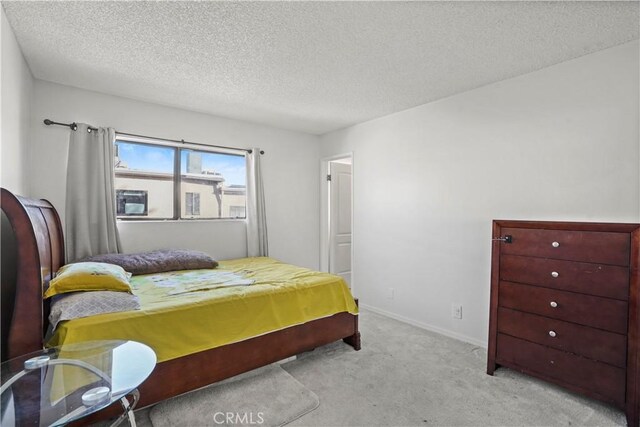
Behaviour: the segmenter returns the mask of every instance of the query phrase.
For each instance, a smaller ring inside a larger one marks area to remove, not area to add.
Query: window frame
[[[115,133],[114,145],[120,142],[167,148],[172,148],[174,154],[173,177],[173,217],[152,218],[135,215],[122,217],[116,215],[118,221],[132,222],[139,221],[158,221],[162,222],[173,221],[246,221],[246,208],[247,204],[246,181],[245,184],[245,218],[231,217],[214,217],[182,218],[182,198],[181,183],[182,179],[181,162],[183,150],[187,151],[196,151],[207,153],[229,155],[245,158],[245,175],[246,173],[247,163],[246,158],[248,153],[242,149],[237,149],[213,147],[209,148],[199,144],[179,143],[148,137],[141,137]],[[148,194],[147,196],[147,212],[148,210]]]

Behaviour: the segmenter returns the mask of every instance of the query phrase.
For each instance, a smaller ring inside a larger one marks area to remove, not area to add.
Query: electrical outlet
[[[462,319],[462,306],[463,305],[454,303],[453,305],[452,303],[452,317],[456,319]]]
[[[388,288],[388,292],[387,297],[389,299],[394,299],[394,290],[395,292],[394,288]]]

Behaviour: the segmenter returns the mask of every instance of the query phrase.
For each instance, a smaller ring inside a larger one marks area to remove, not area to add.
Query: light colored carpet
[[[154,427],[190,426],[231,426],[246,425],[283,426],[317,408],[319,404],[318,397],[284,370],[277,363],[250,372],[220,383],[163,402],[153,407],[149,413],[149,417]]]
[[[297,360],[281,365],[285,370],[319,397],[320,406],[288,425],[293,426],[494,426],[605,426],[626,425],[624,413],[605,404],[576,395],[554,386],[504,368],[499,369],[493,377],[486,375],[486,351],[476,346],[445,337],[371,312],[363,311],[360,318],[362,337],[362,349],[359,353],[340,341],[299,356]],[[150,425],[147,409],[136,412],[139,427]],[[248,394],[254,386],[251,382],[244,382]]]
[[[504,368],[499,369],[493,377],[486,374],[486,350],[369,312],[363,312],[361,316],[362,350],[356,353],[341,343],[335,343],[299,357],[296,361],[284,365],[285,369],[319,396],[321,403],[319,409],[290,424],[301,426],[422,426],[426,425],[447,426],[599,426],[626,425],[624,414],[616,409]]]

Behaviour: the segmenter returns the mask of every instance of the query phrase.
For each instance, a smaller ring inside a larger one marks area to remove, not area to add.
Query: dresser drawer
[[[625,300],[629,298],[629,268],[610,265],[530,257],[510,255],[502,255],[500,259],[500,280],[537,285],[558,289]]]
[[[613,403],[620,407],[624,407],[625,397],[625,370],[603,363],[595,361],[569,353],[499,333],[497,339],[497,363],[520,368],[533,373],[537,373],[549,379],[555,379],[561,383],[570,384],[599,397],[603,400]]]
[[[518,284],[512,282],[500,281],[499,288],[499,306],[571,322],[602,329],[626,335],[628,318],[628,306],[626,302],[618,300],[556,290],[542,287]]]
[[[518,255],[578,261],[624,266],[628,266],[630,261],[630,237],[628,233],[603,232],[573,231],[518,228],[504,228],[500,231],[503,236],[512,235],[512,243],[501,243],[501,254]]]
[[[594,360],[608,363],[622,368],[626,367],[627,336],[559,320],[527,313],[506,308],[498,308],[498,332],[516,337],[586,357]]]

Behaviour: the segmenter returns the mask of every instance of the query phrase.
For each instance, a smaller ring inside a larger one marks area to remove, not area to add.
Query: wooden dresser
[[[497,367],[504,366],[560,385],[568,389],[613,404],[626,412],[628,426],[638,427],[640,423],[640,230],[640,224],[546,222],[495,220],[493,226],[491,297],[487,373],[492,375]]]

